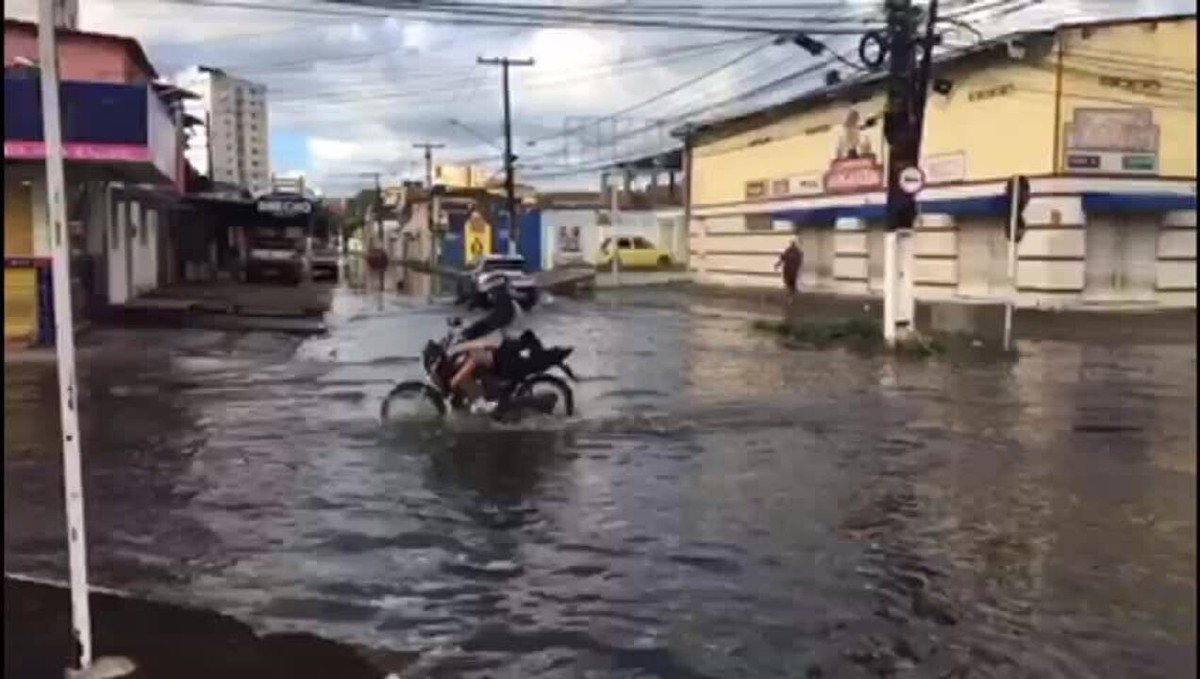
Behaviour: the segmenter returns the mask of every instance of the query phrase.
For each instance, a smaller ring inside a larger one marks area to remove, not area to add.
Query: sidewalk
[[[1072,309],[1023,308],[1016,310],[1013,323],[1014,338],[1018,340],[1080,342],[1092,344],[1175,344],[1196,342],[1196,309],[1170,309],[1129,306],[1125,307],[1091,307]],[[797,294],[789,301],[786,292],[780,289],[747,289],[692,285],[702,297],[706,306],[778,319],[786,316],[792,323],[842,321],[865,315],[882,320],[882,298],[806,291]],[[917,301],[915,313],[915,327],[922,332],[969,335],[989,344],[1001,342],[1003,332],[1004,305],[995,302],[961,301]]]
[[[101,313],[102,320],[110,324],[175,328],[194,327],[207,329],[279,332],[307,335],[324,333],[326,328],[322,319],[332,303],[332,285],[321,283],[303,283],[297,286],[258,285],[224,281],[215,282],[178,284],[154,291],[123,305],[110,306]]]
[[[138,665],[132,678],[207,679],[261,679],[277,677],[291,679],[381,679],[389,673],[401,673],[414,659],[412,655],[374,653],[305,633],[257,634],[247,625],[220,613],[134,599],[94,590],[91,595],[94,656],[126,656]],[[62,677],[71,651],[69,595],[65,588],[4,577],[4,677]]]

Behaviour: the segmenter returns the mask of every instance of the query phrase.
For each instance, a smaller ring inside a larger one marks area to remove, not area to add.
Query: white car
[[[467,273],[460,281],[459,296],[460,301],[474,300],[477,305],[485,305],[485,300],[479,292],[481,283],[494,276],[503,276],[507,278],[515,299],[526,310],[531,309],[539,301],[540,293],[537,282],[526,270],[526,261],[521,255],[484,255]]]

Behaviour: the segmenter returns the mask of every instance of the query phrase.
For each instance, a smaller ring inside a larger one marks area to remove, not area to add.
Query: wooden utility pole
[[[531,59],[489,58],[478,57],[477,62],[483,65],[501,65],[502,75],[505,147],[504,149],[505,185],[506,199],[509,218],[509,254],[516,254],[519,231],[515,192],[514,172],[513,165],[516,159],[512,152],[511,110],[509,79],[509,70],[511,66],[533,66],[535,62]]]
[[[424,150],[424,154],[426,177],[425,183],[428,196],[427,223],[429,232],[432,234],[434,230],[433,195],[433,158],[432,151],[435,149],[442,149],[446,145],[439,143],[423,142],[421,143],[414,143],[412,147]]]
[[[927,9],[927,33],[923,40],[917,37],[918,11],[910,0],[887,0],[887,51],[889,59],[884,134],[888,144],[886,196],[887,200],[886,214],[884,304],[884,338],[892,344],[901,332],[911,331],[914,311],[911,289],[911,272],[906,270],[908,239],[917,214],[917,196],[923,186],[924,178],[919,168],[927,93],[932,71],[933,48],[936,43],[937,0],[931,0]]]

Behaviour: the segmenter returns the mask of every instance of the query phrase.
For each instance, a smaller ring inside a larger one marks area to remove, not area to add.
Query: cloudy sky
[[[496,169],[502,143],[500,69],[475,64],[479,55],[535,59],[534,67],[512,69],[515,151],[527,166],[526,177],[540,185],[592,187],[597,179],[588,170],[605,160],[669,146],[669,130],[684,121],[727,114],[811,88],[825,69],[755,98],[738,100],[736,96],[818,61],[794,46],[772,45],[769,36],[680,29],[663,30],[622,27],[521,27],[452,23],[402,13],[392,14],[318,0],[79,0],[81,29],[136,36],[166,76],[194,63],[216,66],[269,86],[273,171],[302,172],[329,194],[342,194],[366,183],[360,174],[378,171],[392,177],[418,177],[424,172],[414,142],[429,140],[447,145],[437,154],[447,161],[474,159]],[[975,5],[983,32],[991,34],[1086,18],[1197,11],[1193,0],[942,0],[951,12]],[[779,16],[789,13],[806,27],[821,19],[878,17],[876,0],[783,0],[744,2],[626,0],[625,6],[667,5],[678,10],[674,22],[694,21],[707,11]],[[5,0],[5,16],[29,19],[35,15],[37,0]],[[524,4],[595,5],[597,0],[558,3],[524,0]],[[1027,9],[997,18],[996,11],[1026,5]],[[832,38],[831,45],[853,45],[854,38]],[[636,105],[664,93],[650,105]],[[588,117],[609,119],[588,124]]]

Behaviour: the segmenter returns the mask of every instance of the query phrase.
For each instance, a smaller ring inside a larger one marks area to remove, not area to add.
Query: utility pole
[[[907,243],[917,212],[917,194],[921,188],[902,185],[901,175],[919,176],[920,150],[928,86],[932,68],[932,49],[936,40],[935,29],[937,0],[931,0],[928,10],[928,33],[923,41],[924,57],[918,67],[917,10],[910,0],[887,0],[887,49],[889,57],[889,71],[884,132],[888,145],[887,172],[887,232],[885,241],[884,338],[890,344],[896,340],[898,333],[910,330],[914,314],[910,280],[911,272],[904,272],[903,260],[907,260]]]
[[[53,311],[56,331],[55,342],[60,408],[65,506],[68,543],[68,558],[74,669],[85,670],[91,666],[93,657],[87,568],[80,432],[78,415],[79,395],[76,377],[76,362],[70,270],[70,237],[67,225],[65,180],[56,33],[64,21],[73,22],[75,3],[68,6],[64,17],[61,0],[39,0],[38,35],[43,134],[45,143],[48,216],[52,255]]]
[[[505,147],[504,151],[505,181],[506,199],[509,218],[509,254],[516,254],[519,231],[516,201],[513,164],[515,160],[512,149],[511,112],[509,77],[510,66],[533,66],[535,62],[531,59],[489,58],[478,57],[476,62],[482,65],[501,65],[502,75]]]
[[[426,179],[425,183],[428,196],[428,200],[427,219],[428,229],[432,237],[434,230],[433,193],[433,160],[432,151],[435,149],[442,149],[446,145],[438,143],[424,142],[422,143],[414,143],[412,147],[424,150],[424,155],[426,175]]]

